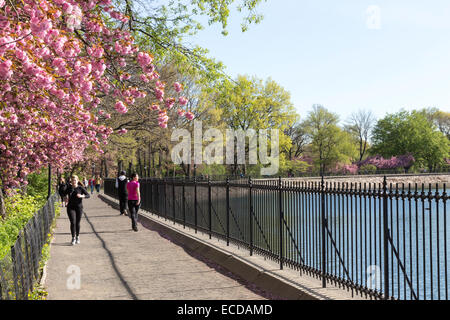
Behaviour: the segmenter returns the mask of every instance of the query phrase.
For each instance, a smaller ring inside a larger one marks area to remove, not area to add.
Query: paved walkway
[[[44,285],[49,293],[48,300],[63,299],[73,300],[78,299],[118,299],[174,300],[181,299],[191,300],[226,299],[265,299],[261,295],[247,288],[246,283],[231,278],[193,257],[181,247],[160,236],[157,232],[148,229],[139,224],[139,232],[132,231],[130,219],[126,216],[120,216],[118,211],[107,205],[94,194],[90,199],[83,200],[85,214],[81,222],[80,244],[72,246],[69,223],[65,208],[63,208],[55,229]]]

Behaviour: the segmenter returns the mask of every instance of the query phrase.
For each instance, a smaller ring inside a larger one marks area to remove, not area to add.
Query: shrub
[[[0,219],[0,260],[10,251],[10,247],[14,244],[20,231],[32,217],[37,210],[45,204],[41,199],[26,195],[14,194],[5,198],[5,206],[7,217],[6,219]]]
[[[26,191],[27,195],[34,197],[37,200],[41,201],[44,206],[48,192],[48,171],[45,169],[38,173],[32,173],[27,176],[28,186],[27,184]]]
[[[375,165],[369,164],[368,164],[361,166],[359,169],[359,173],[362,174],[375,174],[377,170],[377,167]]]

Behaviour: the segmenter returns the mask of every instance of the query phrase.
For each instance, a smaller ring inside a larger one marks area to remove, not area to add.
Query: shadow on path
[[[121,273],[118,269],[113,255],[109,249],[107,247],[105,242],[102,238],[99,233],[103,233],[101,232],[97,232],[94,226],[90,220],[89,219],[85,211],[83,211],[84,217],[85,215],[86,220],[92,228],[93,232],[96,236],[101,242],[104,249],[107,253],[110,259],[112,266],[118,277],[127,291],[130,296],[131,296],[133,300],[139,300],[124,278]],[[115,232],[102,232],[105,233],[117,233]]]
[[[209,267],[221,274],[238,282],[242,286],[243,286],[252,292],[265,298],[269,300],[286,300],[267,291],[260,288],[236,275],[220,265],[211,261],[203,256],[192,251],[187,248],[180,242],[176,241],[165,234],[161,231],[154,228],[150,225],[141,220],[140,222],[145,228],[155,232],[161,237],[169,241],[182,248],[187,254],[196,259],[204,263]]]
[[[225,268],[215,263],[201,255],[197,254],[186,248],[184,244],[174,240],[159,230],[155,229],[151,225],[146,223],[143,219],[139,219],[139,223],[145,228],[152,231],[156,232],[159,236],[169,241],[182,248],[187,254],[196,259],[204,263],[209,267],[221,274],[238,282],[242,286],[246,288],[252,292],[269,300],[286,300],[269,292],[260,288],[229,271]],[[112,208],[116,209],[120,206],[108,199],[101,197],[101,200]]]

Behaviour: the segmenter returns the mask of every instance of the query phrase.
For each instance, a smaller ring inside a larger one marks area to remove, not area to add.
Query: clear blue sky
[[[241,33],[240,29],[241,17],[234,11],[229,24],[229,35],[225,37],[221,35],[219,26],[208,27],[188,42],[210,49],[210,55],[226,65],[228,74],[234,77],[239,74],[253,75],[263,79],[270,77],[291,93],[292,101],[301,117],[305,118],[312,105],[317,103],[340,115],[344,121],[351,113],[361,108],[370,109],[379,119],[389,112],[395,112],[403,108],[408,110],[431,106],[450,112],[450,0],[381,0],[377,1],[355,0],[268,0],[258,8],[265,18],[260,24],[250,26],[249,32]],[[379,20],[373,11],[367,12],[368,7],[376,5],[379,9]]]

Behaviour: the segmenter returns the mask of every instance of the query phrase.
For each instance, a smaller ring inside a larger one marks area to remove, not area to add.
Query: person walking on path
[[[95,179],[93,176],[88,182],[91,192],[91,196],[93,194],[94,188],[94,183]]]
[[[98,195],[99,192],[100,194],[100,190],[102,179],[99,177],[101,176],[97,176],[95,179],[95,187]]]
[[[68,186],[63,177],[60,177],[60,179],[58,183],[58,192],[61,198],[62,206],[64,207],[66,204],[66,197],[65,192]]]
[[[120,177],[116,178],[115,186],[118,191],[120,210],[120,215],[126,215],[127,206],[128,194],[127,187],[128,180],[126,177],[126,173],[125,171],[121,171],[119,176]]]
[[[140,185],[138,181],[139,177],[137,173],[134,173],[130,176],[132,181],[128,182],[126,186],[128,194],[128,207],[130,215],[132,222],[132,228],[136,233],[138,230],[137,226],[138,218],[138,212],[140,205],[141,200],[140,195]]]
[[[88,181],[85,176],[83,179],[83,184],[84,188],[86,188],[87,190],[88,186]]]
[[[90,198],[88,191],[84,187],[79,184],[78,176],[74,175],[71,177],[71,181],[65,193],[69,197],[67,205],[67,212],[70,222],[70,227],[72,238],[71,245],[80,244],[79,232],[80,234],[80,223],[83,211],[82,198]]]

